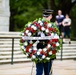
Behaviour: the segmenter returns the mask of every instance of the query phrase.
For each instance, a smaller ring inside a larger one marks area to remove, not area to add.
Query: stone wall
[[[0,0],[0,32],[8,32],[9,30],[9,19],[10,15],[9,4],[9,0]]]

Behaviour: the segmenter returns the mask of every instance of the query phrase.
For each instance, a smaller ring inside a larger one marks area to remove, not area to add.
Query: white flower
[[[24,46],[21,46],[21,49],[25,49]]]
[[[49,43],[47,47],[50,48],[51,46]]]
[[[30,47],[29,51],[30,53],[32,49]]]
[[[59,39],[59,37],[56,33],[54,36],[54,38]]]
[[[30,54],[26,53],[26,57],[30,56],[28,55]]]
[[[53,25],[50,23],[49,22],[47,26],[50,27]]]
[[[36,42],[39,43],[38,39]]]
[[[42,58],[43,60],[45,57],[45,55],[43,55]]]
[[[37,27],[33,26],[35,27],[32,29],[37,30]]]
[[[33,25],[30,27],[34,29],[34,25]]]
[[[39,52],[43,50],[41,49],[38,50]]]
[[[30,31],[27,35],[30,36],[32,35]]]
[[[41,20],[38,20],[38,23],[40,23],[40,25],[44,25],[43,24]]]
[[[23,40],[25,40],[25,37],[22,37]]]
[[[51,33],[51,36],[54,36],[54,33]]]
[[[44,31],[45,29],[46,28],[42,27],[41,30]]]
[[[34,43],[33,46],[36,47],[37,45],[38,44]]]
[[[47,51],[47,48],[44,48],[43,51]]]
[[[24,33],[22,33],[22,36],[24,36]]]
[[[40,55],[40,52],[38,50],[37,55]]]
[[[24,45],[27,46],[29,44],[26,42],[24,42]]]
[[[57,41],[56,46],[59,46],[59,43]]]
[[[41,21],[40,25],[42,26],[43,24]]]
[[[50,50],[49,55],[52,55],[52,51],[51,52]]]
[[[45,37],[45,35],[42,31],[41,33],[41,37]]]
[[[50,60],[50,58],[48,57],[45,58],[48,60]]]
[[[33,50],[37,50],[37,48],[35,47],[33,47]]]
[[[32,58],[35,59],[37,57],[34,55],[32,55]]]
[[[41,23],[43,21],[39,20],[38,19],[38,23]]]
[[[30,45],[31,44],[34,42],[30,41]]]
[[[31,23],[28,23],[28,27],[32,26],[31,25]]]
[[[46,33],[50,32],[48,31],[50,30],[46,29]]]
[[[26,30],[26,34],[28,34],[29,30]]]

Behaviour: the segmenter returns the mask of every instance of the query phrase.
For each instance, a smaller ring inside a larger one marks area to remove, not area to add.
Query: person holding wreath
[[[44,71],[44,75],[51,75],[50,71],[52,67],[52,60],[51,58],[49,62],[42,62],[36,63],[36,75],[42,75],[43,73],[43,69]],[[52,16],[53,10],[48,9],[44,9],[43,12],[43,18],[48,21],[49,21],[49,23],[52,18]],[[40,40],[40,41],[37,45],[38,50],[39,48],[43,49],[47,44],[46,45],[47,41],[48,40]],[[41,36],[45,37],[45,34],[43,33],[42,33],[37,36]]]
[[[31,22],[29,22],[26,24],[24,29],[21,33],[22,38],[20,39],[20,43],[21,49],[26,56],[28,58],[29,58],[36,63],[36,75],[42,75],[43,73],[43,69],[44,71],[44,75],[52,75],[50,72],[52,65],[52,60],[56,57],[56,53],[57,53],[59,49],[60,51],[61,45],[61,39],[59,37],[60,33],[58,28],[55,23],[54,23],[50,21],[52,18],[52,16],[53,10],[48,9],[44,9],[43,12],[43,18],[40,18],[35,20]]]

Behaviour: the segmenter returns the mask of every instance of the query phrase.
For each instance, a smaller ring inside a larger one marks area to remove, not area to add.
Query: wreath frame
[[[37,63],[38,62],[47,62],[51,60],[49,59],[52,59],[56,57],[56,54],[60,49],[62,45],[61,46],[62,41],[59,36],[60,34],[59,30],[56,25],[57,24],[48,21],[42,18],[38,18],[40,19],[37,19],[31,22],[27,22],[29,23],[25,24],[25,27],[21,33],[21,37],[22,37],[20,40],[20,44],[22,52],[26,55],[27,58],[29,58],[33,61]],[[36,37],[38,33],[39,32],[44,33],[46,38],[46,36],[52,36],[55,38],[48,40],[47,45],[48,46],[46,46],[42,49],[37,49],[37,45],[39,42],[39,40],[27,40],[26,41],[25,36],[30,37]]]

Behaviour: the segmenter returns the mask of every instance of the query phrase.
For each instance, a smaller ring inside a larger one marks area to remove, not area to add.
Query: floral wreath
[[[40,62],[44,62],[51,61],[49,60],[55,58],[56,54],[60,49],[61,45],[61,39],[59,38],[59,34],[60,34],[58,29],[56,25],[54,24],[56,23],[53,23],[41,18],[40,18],[38,19],[37,19],[32,22],[28,22],[25,26],[24,30],[21,32],[21,37],[23,38],[20,39],[20,43],[21,49],[26,56],[27,58],[31,58],[33,60],[31,61]],[[46,36],[44,37],[49,36],[53,36],[54,38],[49,40],[45,40],[41,41],[44,42],[40,45],[44,45],[42,44],[46,45],[42,48],[37,48],[37,47],[40,42],[40,40],[25,40],[25,36],[32,37],[30,36],[34,37],[39,35],[38,34],[39,32],[44,34]]]

